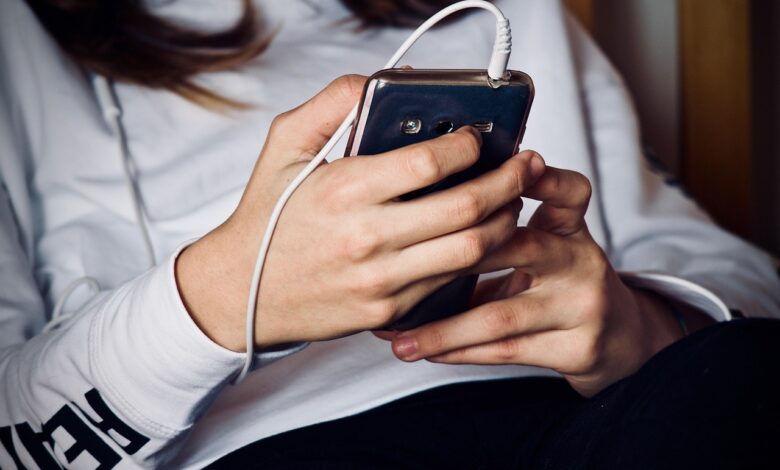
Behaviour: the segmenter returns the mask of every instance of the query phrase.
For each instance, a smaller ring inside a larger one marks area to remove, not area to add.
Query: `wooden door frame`
[[[721,224],[740,235],[749,236],[751,225],[752,127],[751,0],[679,0],[680,24],[680,55],[682,119],[682,159],[681,163],[683,182],[694,198]]]
[[[753,144],[753,113],[751,19],[751,0],[677,0],[679,12],[680,84],[680,167],[682,184],[690,193],[720,224],[741,235],[750,237],[753,219],[752,208]],[[590,32],[594,32],[597,0],[566,0],[565,4]]]
[[[566,4],[567,6],[583,25],[587,30],[593,33],[595,24],[594,5],[594,0],[566,0]]]

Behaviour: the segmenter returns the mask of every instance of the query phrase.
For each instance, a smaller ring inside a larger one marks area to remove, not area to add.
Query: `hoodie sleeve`
[[[201,415],[214,397],[242,363],[244,355],[223,349],[209,340],[192,321],[180,301],[173,274],[174,258],[114,290],[100,293],[83,308],[62,328],[26,339],[32,326],[25,319],[37,316],[20,292],[33,294],[35,288],[30,276],[21,263],[11,264],[20,257],[10,249],[14,244],[3,243],[0,258],[2,281],[0,293],[4,333],[7,325],[16,331],[18,340],[0,348],[0,467],[12,468],[57,468],[61,465],[77,467],[154,466],[172,457],[178,440]],[[3,217],[2,236],[4,242],[11,228],[7,223],[9,204],[3,199],[0,211]]]
[[[175,254],[160,265],[113,290],[100,292],[59,329],[35,335],[44,322],[44,307],[26,256],[20,245],[16,218],[5,189],[0,185],[0,468],[116,468],[159,467],[174,456],[184,435],[243,364],[245,355],[224,349],[205,336],[191,319],[180,298],[174,275]],[[261,367],[298,350],[306,345],[297,345],[287,349],[257,354],[254,366]]]
[[[243,363],[245,355],[224,349],[205,336],[191,319],[180,298],[174,275],[175,254],[152,269],[112,290],[102,291],[75,312],[59,329],[40,334],[47,317],[47,310],[34,275],[37,213],[28,186],[34,168],[26,135],[35,131],[23,127],[19,78],[29,71],[17,59],[21,56],[45,62],[50,58],[39,48],[22,49],[20,33],[38,27],[23,0],[0,1],[0,158],[0,469],[107,468],[160,467],[172,458],[184,436]],[[304,344],[291,348],[257,355],[255,363],[258,367],[300,349]]]
[[[581,90],[593,148],[593,162],[599,179],[594,186],[601,205],[610,241],[609,252],[611,259],[627,284],[652,290],[703,310],[719,321],[731,319],[730,310],[757,317],[780,317],[780,281],[769,256],[748,243],[718,227],[696,203],[656,172],[652,171],[642,155],[636,114],[622,80],[580,25],[570,18],[569,29],[572,50],[578,70]]]

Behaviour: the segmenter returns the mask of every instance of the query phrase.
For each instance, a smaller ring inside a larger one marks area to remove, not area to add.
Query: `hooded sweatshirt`
[[[279,28],[267,51],[237,70],[200,75],[197,82],[227,96],[253,104],[247,111],[213,113],[170,92],[126,84],[115,85],[121,120],[155,260],[150,268],[128,184],[117,129],[110,124],[111,107],[94,88],[99,79],[76,66],[47,34],[23,0],[3,0],[0,9],[0,468],[73,468],[200,467],[248,443],[295,428],[351,415],[431,387],[452,383],[510,377],[554,375],[550,370],[520,366],[458,366],[397,361],[387,344],[368,333],[258,355],[256,370],[240,385],[229,384],[245,358],[212,342],[192,321],[179,296],[172,266],[180,247],[222,223],[236,207],[274,116],[303,102],[340,74],[376,72],[411,31],[403,28],[355,28],[345,7],[335,0],[255,1],[269,29]],[[514,46],[510,67],[530,73],[537,88],[523,147],[538,150],[551,165],[577,170],[590,178],[596,188],[585,220],[625,282],[695,306],[719,321],[729,321],[731,308],[752,316],[779,316],[780,285],[768,256],[719,228],[692,202],[643,160],[636,116],[622,81],[582,28],[553,0],[499,0],[495,2],[513,24]],[[417,68],[485,68],[494,35],[494,19],[488,14],[470,14],[428,32],[402,61]],[[206,30],[224,29],[240,15],[240,1],[179,0],[149,3],[158,15]],[[40,333],[57,302],[64,299],[63,311],[71,316],[56,330]],[[68,285],[87,275],[99,284],[99,292],[81,284],[67,296]],[[528,200],[518,223],[525,224],[537,204]]]

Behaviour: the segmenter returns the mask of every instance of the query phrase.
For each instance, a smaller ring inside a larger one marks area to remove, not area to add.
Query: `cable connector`
[[[501,19],[497,19],[496,30],[496,35],[493,50],[487,71],[488,75],[492,81],[498,82],[504,80],[511,52],[512,40],[510,23],[508,19],[505,18]]]

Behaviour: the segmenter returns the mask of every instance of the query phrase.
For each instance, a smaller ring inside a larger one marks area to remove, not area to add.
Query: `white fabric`
[[[393,357],[387,344],[367,334],[316,344],[276,362],[269,360],[238,387],[225,385],[243,358],[214,344],[193,324],[178,296],[172,270],[176,247],[218,225],[235,208],[273,116],[304,101],[341,73],[373,73],[410,32],[401,28],[359,31],[342,22],[348,12],[335,0],[258,1],[269,26],[281,26],[267,52],[239,71],[212,74],[198,79],[210,88],[258,105],[247,112],[212,113],[169,93],[119,84],[118,93],[156,254],[165,262],[145,273],[144,246],[134,221],[130,194],[124,182],[116,138],[105,123],[88,78],[59,52],[22,0],[0,2],[0,291],[0,468],[14,468],[14,455],[30,469],[39,466],[22,437],[25,423],[36,432],[46,427],[55,444],[40,444],[65,465],[65,452],[83,439],[54,418],[72,412],[119,457],[118,468],[169,466],[197,468],[249,442],[286,430],[359,412],[411,393],[445,383],[501,377],[548,374],[552,371],[517,366],[489,367],[402,363]],[[780,286],[766,255],[714,226],[694,204],[649,171],[641,156],[635,115],[620,79],[586,35],[568,18],[557,0],[502,0],[496,2],[512,22],[515,39],[511,67],[530,73],[538,90],[523,146],[538,150],[553,165],[575,169],[589,176],[598,188],[586,218],[595,238],[606,250],[617,269],[634,272],[625,278],[702,308],[720,321],[730,317],[721,305],[667,280],[680,277],[712,292],[728,306],[752,316],[779,316]],[[484,68],[493,39],[493,17],[474,14],[428,33],[403,62],[417,67]],[[221,28],[237,16],[238,1],[179,0],[175,2],[148,2],[162,14],[206,28]],[[34,337],[58,296],[73,279],[87,275],[97,278],[104,290],[95,298],[85,289],[77,291],[65,308],[76,316],[63,329]],[[94,403],[85,398],[93,388],[120,421],[150,440],[129,455],[121,433],[100,431]],[[100,458],[87,451],[76,454],[68,466],[92,469]],[[536,204],[528,203],[520,222],[525,222]],[[667,277],[642,276],[641,271],[665,273]]]

